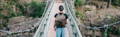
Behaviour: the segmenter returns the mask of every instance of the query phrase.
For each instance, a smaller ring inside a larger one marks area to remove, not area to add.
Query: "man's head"
[[[59,9],[60,12],[64,10],[63,6],[61,5],[60,4]]]

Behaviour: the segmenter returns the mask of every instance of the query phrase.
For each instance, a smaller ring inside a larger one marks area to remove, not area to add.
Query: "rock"
[[[0,25],[3,24],[4,24],[8,21],[5,19],[1,18],[0,21]]]
[[[29,18],[27,18],[22,21],[24,22],[20,22],[16,24],[12,24],[8,25],[8,27],[10,30],[9,31],[15,32],[19,31],[23,31],[25,30],[32,29],[33,27],[37,27],[36,26],[35,24],[39,21],[37,18],[33,19]],[[38,25],[37,24],[37,26],[38,26]]]
[[[18,0],[18,1],[20,4],[31,3],[33,1],[31,0]]]
[[[24,22],[26,18],[23,16],[18,16],[20,17],[16,17],[10,18],[8,23],[9,25],[16,24],[22,22]]]
[[[82,7],[85,8],[85,11],[96,11],[96,7],[92,5],[86,5]]]
[[[2,37],[8,34],[5,34],[7,33],[2,32],[0,32],[0,37]]]
[[[98,31],[96,31],[95,34],[96,36],[101,37],[102,37],[102,32]]]
[[[97,15],[96,8],[95,6],[87,6],[89,5],[85,6],[86,9],[90,9],[88,10],[86,10],[85,15],[86,15],[88,20],[90,20],[88,21],[92,23],[90,24],[96,24],[94,23],[98,17],[95,15]]]
[[[120,37],[120,35],[116,35],[110,34],[109,33],[110,37]]]
[[[5,16],[9,16],[9,14],[8,10],[2,10],[0,13],[1,14]]]
[[[110,8],[109,9],[105,9],[97,10],[97,13],[96,10],[92,10],[92,8],[90,11],[86,11],[85,13],[87,17],[87,18],[91,24],[95,24],[93,25],[100,24],[106,24],[110,23],[110,22],[113,17],[117,17],[120,16],[120,11],[117,9],[116,9],[112,8],[114,9]],[[88,7],[89,9],[89,6]],[[109,22],[108,23],[108,21],[109,21]]]

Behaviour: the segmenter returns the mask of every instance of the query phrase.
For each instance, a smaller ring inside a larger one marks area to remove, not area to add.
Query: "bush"
[[[82,20],[84,20],[86,16],[85,15],[85,14],[77,10],[75,14],[76,14],[76,17],[78,17]]]
[[[120,28],[115,28],[111,26],[111,27],[108,28],[108,32],[112,32],[111,33],[116,35],[120,35]]]
[[[112,4],[118,6],[120,6],[120,0],[112,0]]]
[[[76,0],[75,3],[76,8],[77,7],[85,4],[85,0]]]
[[[0,8],[0,11],[4,10],[2,9],[4,8]]]
[[[0,29],[4,27],[6,27],[8,21],[8,17],[3,15],[3,14],[0,13],[0,22],[1,20],[0,25]]]
[[[13,11],[11,15],[14,16],[23,16],[35,17],[33,18],[37,17],[41,17],[44,11],[45,5],[46,5],[45,2],[37,3],[39,2],[32,1],[31,3],[25,4],[20,5],[22,4],[16,4],[16,7],[19,8],[19,13],[18,11],[17,15],[13,14],[15,13]]]
[[[33,17],[41,17],[44,11],[45,7],[45,3],[44,2],[40,3],[32,2],[30,5],[31,10],[32,8],[32,13],[30,13],[30,16]]]

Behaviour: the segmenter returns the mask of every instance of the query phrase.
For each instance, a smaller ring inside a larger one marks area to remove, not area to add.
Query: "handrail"
[[[72,32],[74,36],[72,37],[82,37],[82,35],[78,27],[78,23],[76,23],[74,11],[72,10],[74,10],[73,7],[74,6],[70,5],[70,1],[68,5],[68,1],[66,0],[65,0],[65,4],[67,9],[67,13],[70,17],[69,21],[70,19],[71,21],[70,22],[72,26],[73,31],[72,29],[73,32]],[[71,7],[69,6],[73,6]],[[73,24],[74,24],[74,25],[73,26]]]
[[[50,0],[48,0],[46,6],[46,7],[43,14],[42,19],[40,24],[40,22],[36,23],[40,25],[39,26],[36,32],[35,33],[34,37],[43,37],[44,30],[46,22],[48,18],[48,16],[52,7],[52,1]]]
[[[49,29],[51,16],[49,14],[48,19],[46,22],[46,27],[43,29],[45,29],[44,32],[44,36],[42,37],[47,37],[48,31]],[[52,9],[54,4],[54,0],[52,0],[51,7],[51,9],[49,9],[49,13],[50,13]]]

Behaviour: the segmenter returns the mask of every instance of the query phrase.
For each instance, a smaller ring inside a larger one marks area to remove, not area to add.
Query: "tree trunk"
[[[111,0],[109,0],[107,1],[108,5],[107,3],[107,8],[109,8],[111,4]]]

